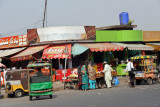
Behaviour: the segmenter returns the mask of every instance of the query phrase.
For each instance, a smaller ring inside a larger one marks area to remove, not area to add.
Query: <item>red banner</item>
[[[52,59],[55,58],[53,59],[60,58],[64,59],[66,56],[67,54],[67,58],[69,58],[70,60],[71,56],[71,44],[67,45],[65,45],[51,46],[47,48],[44,50],[42,58],[45,59]]]

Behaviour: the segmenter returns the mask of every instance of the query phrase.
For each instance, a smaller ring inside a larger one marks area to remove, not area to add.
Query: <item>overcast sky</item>
[[[71,25],[75,26],[84,25],[93,25],[97,27],[100,27],[114,25],[119,25],[119,14],[124,11],[129,13],[129,19],[135,19],[134,24],[138,25],[136,29],[140,30],[155,31],[160,31],[160,0],[48,0],[47,11],[47,26],[66,26]],[[43,14],[44,10],[45,0],[0,0],[0,34],[4,36],[12,36],[16,35],[25,34],[27,30],[27,29],[36,28],[42,27]]]

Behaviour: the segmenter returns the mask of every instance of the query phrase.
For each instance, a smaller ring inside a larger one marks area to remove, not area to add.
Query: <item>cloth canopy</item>
[[[43,51],[43,55],[42,58],[45,59],[56,59],[56,58],[60,59],[60,58],[64,59],[66,56],[67,54],[67,58],[69,58],[70,60],[71,56],[71,44],[66,44],[68,45],[60,45],[50,46]]]
[[[120,51],[121,49],[121,52],[124,48],[124,46],[120,46],[115,44],[107,43],[80,43],[78,44],[74,44],[74,46],[72,48],[72,54],[74,55],[78,55],[84,52],[88,49],[89,49],[93,52],[96,52],[101,51],[99,52],[106,51]]]
[[[148,46],[141,44],[131,44],[117,43],[113,43],[117,45],[124,46],[126,48],[128,48],[128,50],[154,50],[154,48],[150,46]]]
[[[160,51],[160,43],[148,43],[145,45],[153,47],[154,49]]]
[[[32,55],[44,49],[50,45],[44,45],[42,46],[37,46],[29,47],[25,50],[18,54],[10,58],[12,62],[13,61],[17,61],[22,60],[33,59]]]
[[[0,50],[0,57],[3,57],[11,55],[21,51],[25,49],[25,47],[21,48],[16,48],[12,49]]]
[[[78,44],[85,47],[90,48],[90,50],[94,52],[95,51],[96,52],[101,51],[99,52],[106,51],[117,51],[125,49],[124,48],[124,46],[121,46],[109,43],[85,43],[81,44]]]
[[[83,53],[90,48],[86,47],[83,46],[78,44],[74,44],[74,46],[72,46],[72,55],[74,56],[79,55]]]

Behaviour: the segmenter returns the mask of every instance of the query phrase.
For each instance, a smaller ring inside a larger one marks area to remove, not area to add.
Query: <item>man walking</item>
[[[111,88],[111,79],[112,81],[111,71],[113,71],[113,70],[110,66],[110,64],[109,66],[105,60],[104,62],[104,70],[102,71],[105,75],[105,80],[108,88]]]
[[[133,73],[132,68],[135,68],[133,66],[133,62],[132,64],[131,59],[129,59],[129,63],[128,61],[126,68],[126,71],[128,71],[130,80],[130,83],[131,87],[134,87],[135,74]]]

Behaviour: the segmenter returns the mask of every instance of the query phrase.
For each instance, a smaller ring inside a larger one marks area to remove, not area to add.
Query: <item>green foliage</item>
[[[133,20],[129,20],[127,25],[133,25],[131,24],[135,21]]]

